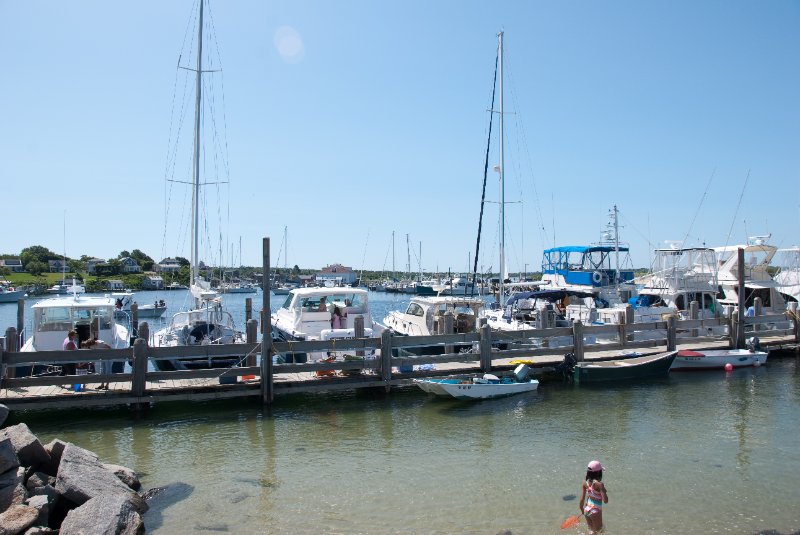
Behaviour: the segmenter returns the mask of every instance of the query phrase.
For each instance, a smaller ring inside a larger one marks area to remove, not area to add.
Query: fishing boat
[[[698,304],[698,319],[715,317],[719,312],[716,294],[718,289],[716,263],[716,257],[713,249],[705,247],[680,247],[679,242],[669,241],[666,248],[655,249],[650,273],[638,281],[640,285],[637,296],[628,300],[634,308],[636,321],[660,321],[665,314],[676,314],[685,319],[689,319],[690,304],[695,300]]]
[[[671,371],[723,369],[729,364],[734,368],[764,365],[767,361],[768,352],[749,349],[720,349],[716,350],[679,350],[671,367]]]
[[[770,236],[750,236],[746,244],[713,248],[717,256],[719,293],[723,296],[717,300],[720,304],[734,307],[738,305],[739,292],[738,269],[738,249],[743,249],[744,255],[744,265],[745,285],[744,306],[748,308],[754,306],[756,297],[760,298],[764,314],[783,314],[786,307],[785,301],[779,290],[781,286],[774,280],[769,272],[770,263],[779,248],[767,243]]]
[[[414,384],[424,391],[428,393],[443,397],[448,397],[463,400],[481,400],[499,398],[536,390],[540,382],[528,378],[529,370],[528,366],[520,363],[515,370],[513,375],[500,377],[493,374],[456,376],[441,378],[414,379]]]
[[[676,357],[677,350],[653,355],[621,359],[598,361],[585,361],[574,364],[573,377],[575,381],[583,383],[629,380],[647,379],[667,376]]]
[[[378,337],[384,328],[374,322],[369,309],[368,290],[349,287],[315,287],[313,288],[297,288],[290,291],[283,304],[271,317],[273,339],[285,341],[327,340],[355,337],[355,318],[363,318],[364,337]],[[287,362],[303,362],[328,359],[337,355],[321,352],[308,354],[300,352],[286,354],[283,358]]]
[[[0,281],[0,303],[9,303],[13,302],[16,303],[20,299],[26,298],[26,293],[22,290],[15,289],[8,281]]]
[[[224,309],[222,299],[218,292],[211,288],[211,283],[200,276],[200,261],[199,257],[200,237],[200,208],[201,186],[209,183],[201,179],[201,146],[202,83],[201,77],[204,72],[202,49],[203,45],[204,1],[200,0],[199,4],[196,67],[187,69],[194,72],[195,79],[194,126],[192,179],[190,284],[189,289],[192,301],[190,309],[173,315],[168,325],[152,334],[150,345],[155,347],[196,346],[212,344],[231,344],[245,342],[245,334],[237,329],[230,313]],[[201,357],[183,357],[167,360],[159,360],[154,363],[160,370],[229,367],[237,363],[236,357]]]

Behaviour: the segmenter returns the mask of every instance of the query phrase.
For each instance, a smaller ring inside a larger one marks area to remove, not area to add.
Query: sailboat
[[[203,33],[204,1],[200,0],[199,5],[196,68],[189,70],[195,71],[195,84],[194,151],[193,158],[191,234],[190,293],[193,302],[190,310],[175,313],[166,327],[154,333],[151,342],[153,347],[160,347],[239,343],[245,341],[244,333],[236,329],[233,319],[230,313],[224,309],[221,297],[216,290],[212,289],[209,281],[203,279],[199,271],[200,211],[201,123],[202,116]],[[228,367],[235,363],[228,358],[215,359],[207,357],[198,358],[182,357],[183,358],[155,362],[160,369],[174,369]]]

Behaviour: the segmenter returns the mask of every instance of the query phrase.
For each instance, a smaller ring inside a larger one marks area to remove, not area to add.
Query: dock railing
[[[486,324],[476,332],[427,336],[399,336],[386,329],[379,338],[358,338],[321,341],[271,342],[272,357],[296,353],[317,354],[334,353],[340,356],[333,362],[320,360],[302,363],[280,363],[282,359],[274,359],[272,368],[273,390],[276,394],[370,387],[390,387],[407,383],[413,378],[454,373],[511,369],[510,360],[542,358],[541,365],[554,365],[569,351],[579,361],[589,358],[619,358],[638,349],[673,350],[682,344],[709,342],[734,346],[735,315],[725,318],[679,320],[672,315],[663,321],[614,325],[584,325],[577,321],[570,327],[493,332]],[[262,367],[252,357],[261,353],[261,343],[165,347],[149,347],[144,339],[138,338],[131,348],[62,351],[18,352],[16,331],[11,327],[0,341],[0,403],[11,399],[9,392],[25,392],[25,396],[43,397],[55,395],[52,389],[33,388],[79,384],[114,383],[116,388],[106,393],[107,404],[153,401],[169,390],[193,390],[183,396],[186,400],[258,395]],[[758,336],[762,345],[798,343],[798,318],[795,310],[785,314],[745,317],[745,331]],[[151,361],[176,359],[181,357],[206,358],[233,357],[239,364],[235,367],[152,372]],[[104,361],[129,363],[130,371],[110,374],[57,375],[64,365]],[[429,348],[445,351],[439,354],[417,355],[408,351]],[[605,352],[605,357],[591,356],[595,352]]]

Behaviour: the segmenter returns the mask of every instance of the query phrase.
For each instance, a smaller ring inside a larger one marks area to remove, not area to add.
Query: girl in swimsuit
[[[599,461],[590,461],[587,470],[585,480],[582,485],[582,492],[579,504],[581,512],[586,518],[588,526],[593,534],[600,531],[603,527],[602,514],[602,507],[604,503],[608,503],[608,497],[606,489],[602,481],[602,474],[603,468]]]

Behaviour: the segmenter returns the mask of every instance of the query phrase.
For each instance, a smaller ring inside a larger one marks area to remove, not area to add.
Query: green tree
[[[36,245],[23,249],[20,254],[20,258],[23,264],[30,273],[30,271],[27,267],[29,262],[41,262],[47,264],[48,260],[53,260],[61,258],[61,255],[54,253],[45,247]]]
[[[32,260],[24,263],[27,272],[33,275],[39,275],[48,271],[48,263],[36,260]]]
[[[176,257],[176,259],[181,266],[189,266],[190,264],[189,260],[185,259],[187,258],[180,257]]]
[[[131,257],[131,253],[126,250],[124,250],[120,252],[117,258],[120,259],[127,257]]]
[[[75,273],[84,272],[86,268],[86,263],[79,260],[69,260],[67,264],[68,270]]]
[[[134,249],[129,256],[135,260],[141,266],[143,270],[147,271],[151,271],[154,263],[153,259],[138,249]]]

